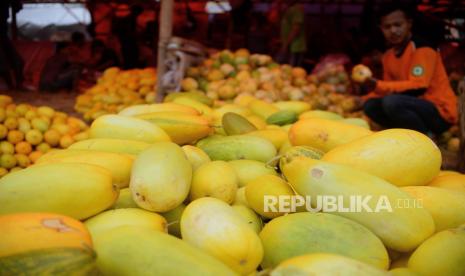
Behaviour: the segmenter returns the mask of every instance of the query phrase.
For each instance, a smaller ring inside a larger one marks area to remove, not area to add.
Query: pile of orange
[[[34,163],[41,155],[55,148],[66,148],[76,141],[84,140],[88,138],[87,124],[83,121],[77,118],[69,116],[65,113],[57,111],[50,107],[46,106],[37,107],[27,104],[15,104],[10,96],[0,95],[0,177],[11,171],[19,170],[27,167]]]
[[[81,95],[76,98],[75,110],[83,115],[83,118],[88,121],[94,120],[99,117],[106,114],[113,114],[118,112],[128,106],[146,103],[151,103],[155,102],[156,70],[153,68],[122,70],[116,67],[106,69],[95,85],[87,90]]]

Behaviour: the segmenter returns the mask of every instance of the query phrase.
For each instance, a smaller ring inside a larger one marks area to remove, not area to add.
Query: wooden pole
[[[161,0],[160,18],[159,33],[158,52],[157,69],[157,91],[156,102],[162,102],[165,95],[162,83],[162,79],[166,71],[165,62],[167,46],[172,35],[172,21],[174,4],[174,0]]]
[[[460,82],[458,86],[458,95],[459,104],[458,102],[459,122],[459,133],[460,145],[458,155],[458,164],[457,168],[459,172],[465,173],[465,78],[460,81]]]

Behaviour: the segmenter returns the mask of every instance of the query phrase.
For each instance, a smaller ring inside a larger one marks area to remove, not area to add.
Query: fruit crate
[[[206,51],[204,46],[196,42],[177,37],[172,37],[167,47],[167,57],[165,61],[166,71],[162,78],[162,84],[166,91],[180,91],[181,87],[181,82],[185,75],[185,73],[190,66],[198,64],[206,57]]]

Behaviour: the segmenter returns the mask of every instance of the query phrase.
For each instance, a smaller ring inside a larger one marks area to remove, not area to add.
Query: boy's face
[[[411,20],[407,18],[403,11],[398,10],[384,16],[381,21],[381,26],[380,26],[386,40],[393,46],[399,45],[403,43],[411,34]]]

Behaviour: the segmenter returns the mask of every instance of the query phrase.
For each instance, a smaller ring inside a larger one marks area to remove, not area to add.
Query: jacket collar
[[[410,35],[403,44],[401,48],[398,50],[397,50],[393,48],[394,53],[397,58],[401,57],[404,53],[407,48],[412,40],[412,35]]]

